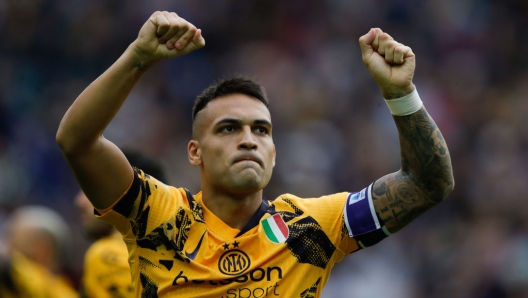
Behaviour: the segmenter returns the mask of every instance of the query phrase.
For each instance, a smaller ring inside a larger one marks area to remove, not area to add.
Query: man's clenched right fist
[[[173,12],[159,11],[152,14],[146,23],[142,27],[138,35],[138,38],[134,41],[133,46],[134,51],[145,61],[155,62],[164,59],[168,59],[184,55],[201,48],[205,45],[205,41],[201,34],[201,30],[196,28],[195,26]]]

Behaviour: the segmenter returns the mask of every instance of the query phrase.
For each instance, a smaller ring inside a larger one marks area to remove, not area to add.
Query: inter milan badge
[[[289,235],[289,230],[287,226],[282,218],[279,213],[277,213],[266,219],[261,222],[267,237],[271,242],[278,244],[285,242]]]

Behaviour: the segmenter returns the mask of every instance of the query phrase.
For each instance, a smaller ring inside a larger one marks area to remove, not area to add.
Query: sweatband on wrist
[[[409,94],[399,98],[389,100],[385,99],[385,101],[390,110],[392,115],[399,116],[404,116],[412,114],[419,110],[423,105],[421,100],[415,87],[415,89],[413,92]]]

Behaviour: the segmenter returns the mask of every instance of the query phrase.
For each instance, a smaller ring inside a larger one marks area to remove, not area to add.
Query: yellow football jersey
[[[0,297],[11,298],[75,298],[79,296],[69,282],[62,276],[54,275],[44,267],[30,260],[21,254],[15,252],[11,255],[9,270],[9,277],[1,277],[11,279],[12,289],[3,288],[0,284]],[[7,282],[4,279],[2,283]]]
[[[287,193],[272,201],[263,200],[259,210],[242,230],[233,229],[218,218],[202,203],[201,193],[192,196],[186,189],[167,186],[136,168],[134,179],[128,191],[112,206],[104,210],[96,210],[97,215],[112,223],[122,234],[128,249],[133,284],[136,291],[136,297],[180,297],[184,298],[211,297],[225,298],[276,297],[319,297],[328,278],[332,267],[346,255],[358,249],[358,243],[345,223],[346,204],[351,195],[345,192],[318,198],[303,199]]]
[[[112,236],[102,238],[96,241],[90,246],[85,255],[81,296],[93,298],[130,297],[134,297],[134,291],[131,280],[130,267],[128,263],[128,255],[127,248],[120,235],[116,233]]]

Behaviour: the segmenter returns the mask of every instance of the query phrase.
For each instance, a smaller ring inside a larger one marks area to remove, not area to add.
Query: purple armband
[[[371,193],[372,184],[358,193],[351,193],[348,195],[344,209],[344,213],[345,223],[350,237],[355,237],[377,230],[381,228],[378,218],[376,214],[372,200]]]

